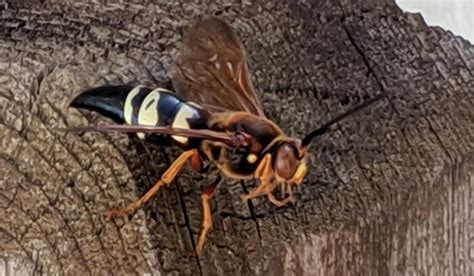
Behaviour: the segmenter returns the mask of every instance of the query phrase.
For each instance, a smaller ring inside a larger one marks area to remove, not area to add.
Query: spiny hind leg
[[[211,210],[210,201],[217,186],[221,180],[221,178],[219,175],[213,182],[212,184],[205,188],[201,195],[203,212],[203,218],[201,231],[199,236],[197,245],[196,250],[197,255],[201,254],[205,243],[206,237],[208,233],[212,226],[212,215]]]
[[[171,165],[165,172],[157,183],[140,198],[130,204],[126,207],[118,209],[112,209],[107,212],[107,219],[109,220],[115,217],[124,216],[133,211],[141,207],[145,203],[151,199],[159,190],[162,186],[169,185],[173,181],[184,166],[186,162],[196,155],[198,155],[198,151],[195,149],[183,152]]]

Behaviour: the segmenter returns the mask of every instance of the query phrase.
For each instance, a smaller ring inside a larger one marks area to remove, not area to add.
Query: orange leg
[[[271,192],[268,193],[267,196],[270,201],[275,205],[279,207],[283,206],[289,203],[289,202],[293,202],[295,201],[293,196],[291,188],[291,184],[287,183],[282,183],[282,194],[288,193],[287,194],[289,195],[287,197],[281,200],[275,198]]]
[[[204,190],[201,196],[202,200],[203,216],[202,228],[199,237],[196,249],[196,254],[198,255],[202,252],[205,242],[208,231],[212,228],[212,217],[210,204],[210,200],[217,186],[221,179],[219,175],[216,180],[209,186]]]
[[[203,170],[203,162],[199,154],[196,154],[190,158],[189,162],[191,166],[191,167],[194,171],[199,173],[200,172]]]
[[[128,207],[117,209],[112,209],[107,212],[107,219],[109,220],[115,217],[124,216],[140,207],[149,200],[153,195],[157,193],[160,188],[165,185],[169,185],[173,181],[189,159],[198,154],[198,150],[195,149],[183,152],[172,164],[161,177],[161,179],[143,196],[127,206]]]
[[[294,197],[291,195],[287,197],[282,200],[279,200],[275,198],[271,192],[270,191],[267,195],[268,199],[275,205],[279,207],[283,206],[289,203],[290,202],[294,202]]]
[[[266,194],[270,192],[272,186],[271,185],[270,186],[268,182],[260,180],[260,185],[251,191],[247,194],[241,195],[241,200],[245,202],[246,201],[250,199],[258,197]]]
[[[267,154],[262,160],[258,166],[255,172],[255,178],[260,179],[260,184],[254,189],[247,194],[241,196],[241,200],[244,201],[264,195],[267,195],[268,199],[274,204],[279,207],[287,204],[290,202],[294,202],[294,197],[292,196],[292,192],[290,184],[286,183],[282,183],[283,194],[288,192],[289,196],[282,200],[278,200],[273,196],[272,192],[276,186],[276,183],[272,183],[272,174],[273,174],[271,162],[271,155]]]
[[[258,197],[266,194],[273,189],[271,182],[272,171],[271,170],[271,155],[267,154],[262,160],[258,166],[255,172],[255,178],[259,179],[260,183],[258,186],[247,194],[242,195],[241,198],[242,201],[246,201],[252,198]]]

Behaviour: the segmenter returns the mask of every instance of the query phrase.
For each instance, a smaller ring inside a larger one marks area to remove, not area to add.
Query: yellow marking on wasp
[[[226,63],[227,67],[229,70],[232,76],[234,75],[233,66],[231,62],[227,61]]]
[[[252,164],[256,162],[257,160],[257,156],[255,154],[251,153],[249,154],[248,154],[246,159],[248,163]]]
[[[306,173],[307,169],[306,163],[303,161],[304,162],[300,163],[293,177],[294,182],[297,184],[301,184],[303,180]]]
[[[132,123],[133,113],[133,108],[132,104],[133,100],[144,86],[143,85],[139,85],[132,89],[128,95],[127,96],[124,104],[124,108],[123,113],[124,111],[124,117],[125,121],[127,124],[131,124]]]
[[[146,96],[141,105],[138,114],[138,119],[137,121],[139,125],[155,126],[158,125],[159,119],[159,113],[157,108],[159,101],[160,97],[160,93],[163,89],[158,88],[152,91]],[[141,139],[145,138],[145,133],[137,133],[137,136]]]
[[[216,69],[220,69],[221,66],[219,62],[217,62],[218,55],[216,54],[214,55],[208,59],[208,61],[214,63],[214,65]]]
[[[163,88],[156,88],[152,91],[164,92],[173,93],[174,95],[174,92],[170,90]]]
[[[209,59],[210,62],[213,62],[217,60],[218,55],[216,54],[214,55],[210,58]]]
[[[196,103],[191,101],[187,101],[186,104],[187,104],[194,107],[201,109],[202,109],[202,106]]]
[[[185,103],[180,107],[180,108],[176,115],[171,127],[174,128],[190,129],[190,126],[187,120],[194,117],[197,113],[193,108]],[[179,136],[173,135],[172,138],[181,143],[184,144],[188,142],[188,138],[183,136]]]

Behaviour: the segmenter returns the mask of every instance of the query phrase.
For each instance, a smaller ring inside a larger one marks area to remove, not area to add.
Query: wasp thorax
[[[276,155],[274,163],[274,168],[277,175],[281,178],[287,180],[292,179],[298,167],[299,161],[297,150],[293,145],[288,143],[283,143],[285,144],[280,145],[276,152]]]

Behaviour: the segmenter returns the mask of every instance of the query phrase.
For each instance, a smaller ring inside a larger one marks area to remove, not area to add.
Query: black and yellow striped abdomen
[[[157,88],[153,89],[142,85],[133,87],[133,86],[124,85],[122,86],[105,86],[91,89],[83,92],[72,101],[71,106],[90,110],[98,112],[118,122],[133,125],[163,126],[186,129],[200,129],[207,128],[207,119],[204,111],[197,105],[193,103],[184,101],[171,91],[161,88]],[[195,146],[193,140],[189,138],[180,136],[171,136],[171,140],[183,148]],[[142,133],[136,133],[140,139],[153,138],[153,135],[146,136]]]

